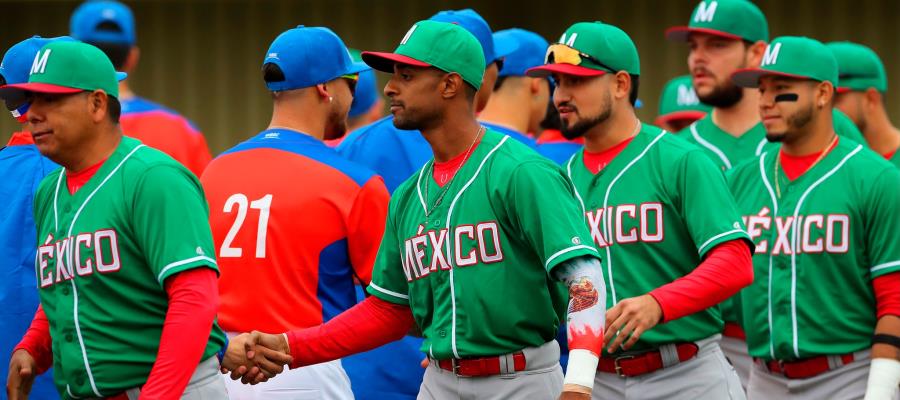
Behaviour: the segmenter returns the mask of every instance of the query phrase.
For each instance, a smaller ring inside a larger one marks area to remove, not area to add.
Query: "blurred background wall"
[[[568,25],[578,21],[599,20],[618,25],[631,35],[640,53],[642,64],[640,97],[646,106],[638,113],[646,122],[655,117],[659,91],[667,79],[686,72],[686,45],[665,41],[663,31],[670,26],[686,24],[697,0],[571,0],[567,1],[509,0],[495,1],[419,0],[182,0],[125,1],[133,8],[137,23],[137,40],[143,58],[130,80],[137,93],[179,111],[197,124],[206,136],[214,155],[263,130],[269,121],[270,99],[260,78],[260,64],[267,47],[280,32],[300,24],[331,27],[350,47],[391,51],[411,24],[440,10],[473,7],[485,17],[494,30],[517,27],[533,30],[554,42]],[[771,35],[807,35],[823,41],[850,40],[869,45],[882,57],[889,75],[888,109],[894,122],[900,122],[900,0],[762,0],[756,2],[768,18]],[[3,52],[13,44],[37,33],[46,37],[68,34],[68,17],[79,1],[16,1],[0,0],[0,48]],[[0,143],[5,143],[11,132],[20,128],[7,113],[0,118]]]

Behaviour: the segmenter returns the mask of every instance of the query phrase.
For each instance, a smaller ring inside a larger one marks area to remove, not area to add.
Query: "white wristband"
[[[564,380],[564,384],[573,384],[582,386],[588,388],[593,388],[596,373],[599,361],[599,358],[590,351],[582,349],[572,349],[569,354],[568,365]]]
[[[865,400],[893,400],[898,391],[898,385],[900,385],[900,361],[894,359],[882,358],[874,358],[871,362],[865,398]]]

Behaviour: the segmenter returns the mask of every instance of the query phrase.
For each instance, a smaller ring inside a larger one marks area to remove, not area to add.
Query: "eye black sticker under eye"
[[[783,93],[785,94],[780,94],[776,96],[775,95],[774,101],[777,102],[794,102],[798,101],[799,97],[799,95],[795,93]]]

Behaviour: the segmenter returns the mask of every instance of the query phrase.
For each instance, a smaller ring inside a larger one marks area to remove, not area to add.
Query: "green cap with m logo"
[[[111,62],[103,52],[94,46],[80,42],[65,42],[57,41],[46,44],[36,55],[32,64],[27,83],[7,85],[0,88],[0,97],[5,99],[20,96],[27,92],[38,93],[65,94],[86,91],[102,90],[110,96],[119,97],[118,82],[126,77],[126,73],[116,72]]]
[[[828,81],[837,87],[838,77],[838,69],[837,62],[831,51],[825,45],[818,41],[807,37],[785,36],[774,39],[767,47],[759,68],[740,69],[732,75],[732,80],[736,85],[744,87],[758,87],[760,77],[771,75],[797,79],[805,79],[824,82]]]
[[[395,64],[408,65],[418,67],[433,67],[451,73],[458,73],[463,80],[477,89],[481,86],[486,63],[481,45],[474,35],[459,25],[452,23],[424,20],[416,23],[409,29],[393,53],[367,51],[362,53],[362,60],[374,69],[393,74]]]
[[[702,33],[734,39],[744,40],[752,42],[762,41],[766,42],[769,38],[768,25],[765,16],[758,7],[748,0],[703,0],[697,5],[692,14],[688,26],[678,26],[667,29],[665,34],[668,39],[675,41],[687,41],[691,33]]]

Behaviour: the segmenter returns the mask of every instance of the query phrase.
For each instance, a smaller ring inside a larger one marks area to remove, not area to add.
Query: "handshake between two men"
[[[221,363],[221,372],[229,374],[234,381],[240,379],[242,383],[254,385],[260,383],[265,382],[284,371],[286,365],[290,365],[293,361],[287,339],[284,334],[269,334],[256,331],[240,334],[229,341],[226,351]]]

